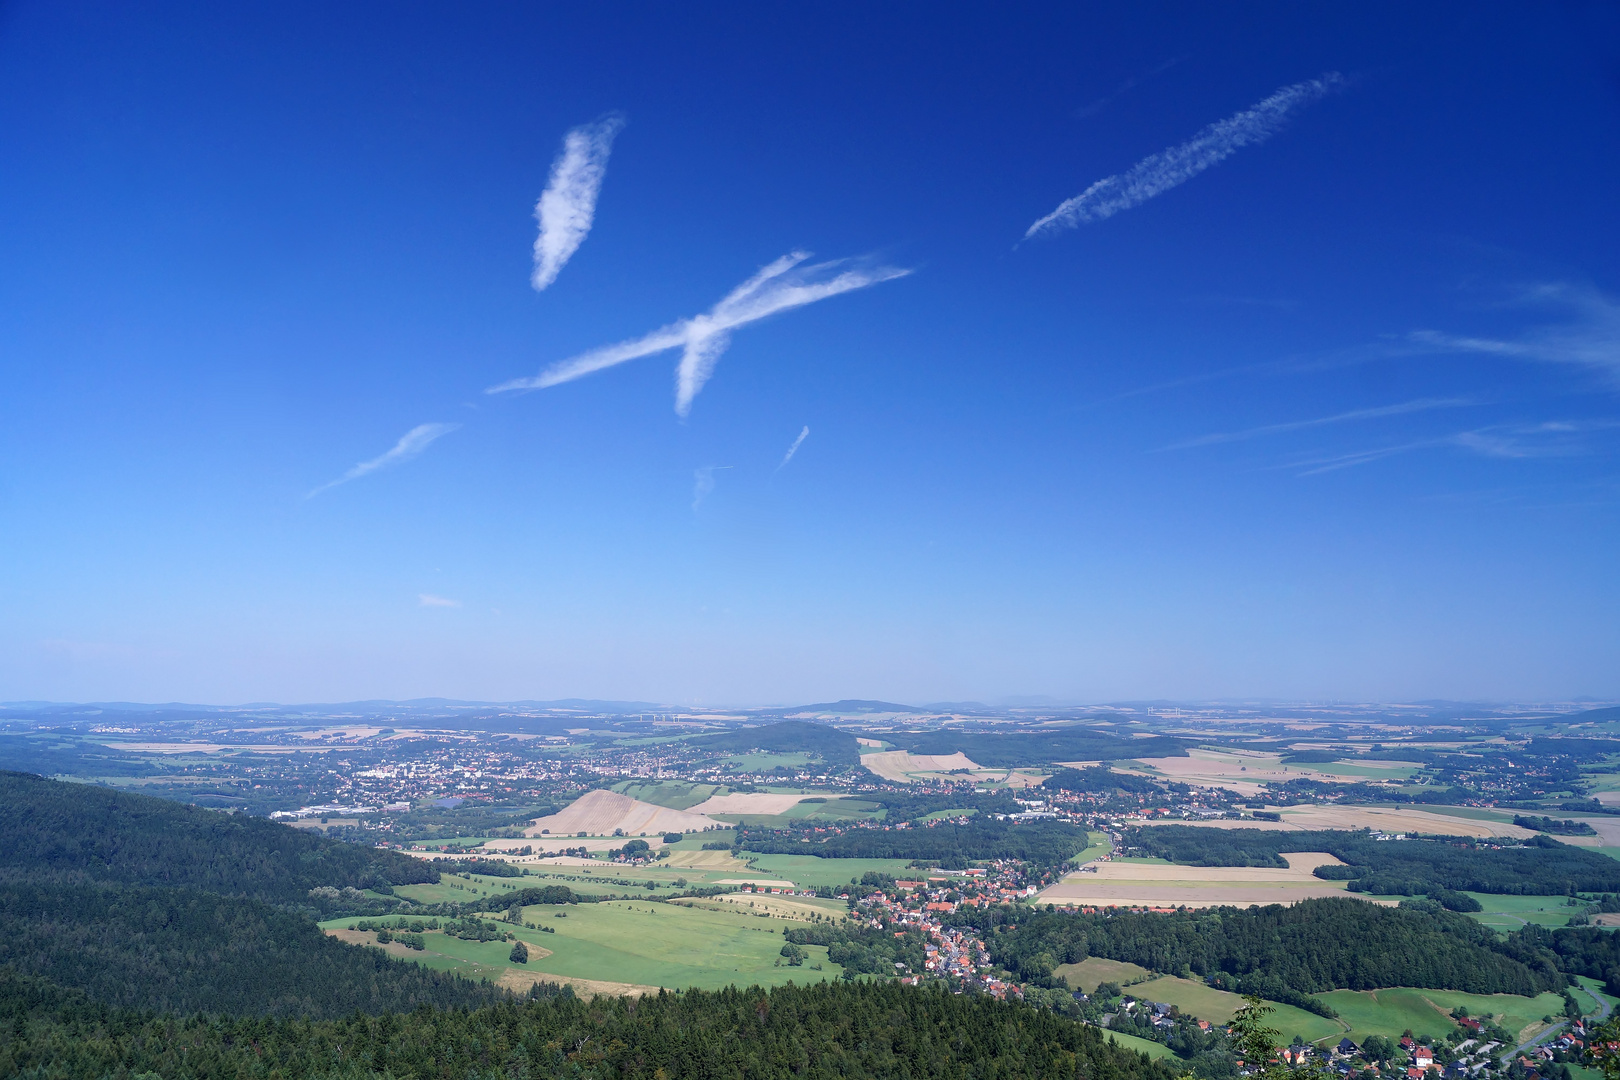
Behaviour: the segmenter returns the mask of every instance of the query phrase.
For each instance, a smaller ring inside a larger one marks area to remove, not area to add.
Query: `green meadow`
[[[1167,1058],[1176,1059],[1176,1055],[1162,1044],[1136,1036],[1110,1030],[1106,1032],[1108,1038],[1122,1046],[1146,1054],[1156,1059],[1162,1059]]]
[[[1065,980],[1069,987],[1090,994],[1103,982],[1113,982],[1123,987],[1153,979],[1153,973],[1148,969],[1132,963],[1095,957],[1089,957],[1081,962],[1060,965],[1053,970],[1054,976]]]
[[[1469,913],[1471,918],[1500,931],[1507,932],[1523,928],[1527,923],[1548,927],[1562,927],[1567,925],[1571,914],[1585,910],[1585,906],[1569,907],[1565,896],[1528,896],[1467,893],[1481,904],[1483,911]]]
[[[524,921],[554,929],[554,933],[514,926],[510,930],[530,947],[530,961],[520,965],[509,960],[511,943],[466,941],[438,932],[425,933],[426,949],[410,957],[430,968],[457,971],[470,977],[497,978],[513,969],[558,976],[672,988],[718,989],[730,985],[778,985],[791,981],[801,984],[839,977],[843,969],[827,961],[825,947],[805,947],[810,956],[802,967],[789,967],[781,957],[783,920],[762,919],[743,911],[724,911],[632,900],[573,905],[540,905],[524,908]],[[350,927],[357,919],[328,920],[322,927]]]
[[[908,860],[894,859],[827,859],[806,855],[751,854],[746,852],[742,855],[749,861],[755,874],[793,881],[802,887],[849,885],[852,878],[858,879],[867,872],[877,872],[903,879],[925,872],[909,868]]]
[[[611,790],[641,801],[684,811],[704,801],[714,794],[723,793],[726,789],[718,785],[675,781],[625,781],[612,785]]]
[[[1245,1002],[1239,995],[1215,989],[1201,982],[1168,976],[1131,986],[1127,992],[1138,999],[1173,1004],[1183,1012],[1215,1024],[1226,1024]],[[1272,1002],[1267,1002],[1275,1011],[1266,1017],[1267,1024],[1277,1029],[1285,1042],[1297,1035],[1309,1042],[1341,1037],[1345,1027],[1338,1022],[1293,1006]]]
[[[1454,991],[1396,988],[1374,991],[1332,991],[1317,996],[1334,1008],[1350,1029],[1349,1036],[1358,1042],[1372,1033],[1396,1038],[1409,1029],[1416,1035],[1438,1036],[1456,1029],[1448,1013],[1457,1006],[1465,1006],[1473,1017],[1491,1013],[1509,1031],[1518,1032],[1547,1014],[1560,1015],[1563,1007],[1562,998],[1546,992],[1533,999],[1511,995],[1477,995]]]

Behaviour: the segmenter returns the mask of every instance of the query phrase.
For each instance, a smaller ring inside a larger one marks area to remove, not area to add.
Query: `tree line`
[[[922,861],[944,868],[962,868],[974,860],[1017,859],[1041,865],[1059,865],[1086,847],[1088,840],[1086,830],[1063,822],[1045,820],[1020,823],[975,818],[965,825],[946,822],[932,826],[901,829],[853,828],[822,840],[799,839],[791,831],[738,827],[733,847],[764,854],[796,854],[832,858],[880,858]]]
[[[0,971],[0,1075],[25,1075],[34,1080],[73,1080],[88,1076],[181,1076],[204,1080],[314,1080],[318,1078],[417,1080],[455,1076],[488,1080],[551,1076],[590,1080],[908,1080],[921,1076],[962,1080],[1173,1080],[1171,1067],[1113,1043],[1103,1031],[1034,1007],[977,995],[953,995],[940,988],[866,982],[669,993],[635,999],[598,997],[587,1003],[556,987],[537,987],[532,999],[467,1010],[424,1006],[406,1015],[350,1016],[318,1021],[198,1015],[188,1018],[116,1010],[50,984]]]
[[[1493,930],[1439,908],[1388,908],[1348,898],[1321,898],[1292,905],[1140,914],[1118,910],[1090,914],[1002,907],[959,913],[951,918],[980,930],[993,960],[1027,979],[1050,982],[1054,968],[1092,956],[1134,963],[1159,972],[1206,979],[1222,988],[1324,1011],[1310,996],[1335,989],[1365,990],[1399,986],[1528,995],[1565,985],[1554,961],[1532,951],[1504,952]]]
[[[1329,880],[1346,880],[1353,892],[1412,895],[1437,889],[1503,894],[1560,895],[1574,891],[1609,892],[1620,890],[1620,862],[1598,852],[1561,843],[1547,836],[1532,837],[1520,846],[1497,839],[1477,841],[1467,837],[1429,837],[1378,841],[1368,830],[1266,831],[1251,829],[1218,830],[1180,825],[1161,825],[1127,830],[1121,845],[1136,852],[1183,865],[1285,867],[1284,853],[1327,852],[1347,865],[1317,867],[1316,876]]]

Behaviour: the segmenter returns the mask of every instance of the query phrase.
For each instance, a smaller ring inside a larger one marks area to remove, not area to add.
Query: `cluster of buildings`
[[[935,870],[923,879],[895,881],[892,890],[874,889],[857,901],[856,914],[873,927],[889,926],[901,934],[914,929],[924,934],[925,972],[909,974],[902,981],[914,984],[928,977],[951,979],[963,987],[972,986],[995,997],[1022,996],[1022,988],[994,972],[987,948],[971,927],[944,924],[943,918],[964,906],[1007,902],[1033,894],[1037,887],[1027,883],[1020,864],[1010,860],[961,871]]]

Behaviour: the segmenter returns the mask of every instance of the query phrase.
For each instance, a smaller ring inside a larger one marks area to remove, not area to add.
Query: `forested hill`
[[[781,753],[807,753],[819,755],[829,764],[844,765],[859,765],[859,746],[854,735],[826,725],[803,721],[783,721],[758,727],[745,728],[689,739],[690,744],[718,751],[736,753],[758,750]]]
[[[1328,852],[1348,865],[1318,867],[1317,877],[1350,881],[1350,890],[1379,894],[1431,893],[1438,889],[1504,894],[1559,895],[1569,891],[1620,892],[1620,862],[1593,850],[1566,845],[1548,837],[1535,837],[1521,846],[1498,846],[1464,837],[1415,838],[1402,840],[1377,840],[1367,831],[1265,831],[1254,829],[1213,829],[1179,825],[1158,825],[1127,830],[1121,846],[1129,851],[1187,865],[1285,867],[1284,852]]]
[[[898,1080],[922,1077],[1032,1080],[1171,1080],[1175,1072],[1165,1064],[1117,1045],[1103,1031],[1030,1006],[889,983],[825,984],[670,994],[633,1000],[598,997],[587,1004],[566,993],[470,1011],[421,1009],[407,1016],[351,1017],[319,1022],[212,1019],[181,1021],[120,1013],[0,971],[0,1075],[52,1080],[143,1075],[311,1080],[331,1077],[424,1080],[446,1077],[570,1077],[576,1080],[698,1080],[713,1077],[748,1077],[757,1080]]]
[[[946,755],[961,751],[978,764],[989,767],[1006,767],[1064,761],[1186,756],[1186,748],[1195,744],[1188,740],[1162,736],[1136,738],[1122,737],[1087,726],[1077,725],[1025,732],[964,732],[952,729],[936,731],[901,733],[885,735],[897,746],[917,754]]]
[[[26,773],[0,772],[0,874],[25,873],[30,876],[164,886],[182,886],[279,903],[309,903],[309,890],[323,886],[355,888],[438,881],[438,872],[422,861],[400,853],[342,843],[264,819],[217,812],[97,786],[57,782]]]
[[[974,917],[986,935],[992,958],[1027,978],[1047,977],[1057,965],[1082,961],[1090,956],[1135,963],[1159,972],[1211,977],[1243,992],[1303,1005],[1300,997],[1340,988],[1358,990],[1400,986],[1528,995],[1565,985],[1551,955],[1516,949],[1518,959],[1498,951],[1496,933],[1472,920],[1438,909],[1388,908],[1352,898],[1323,898],[1294,905],[1138,914],[1123,911],[1091,915],[1043,911],[1010,916],[998,908]],[[996,927],[1009,917],[1018,919],[1014,928]]]
[[[311,917],[313,910],[341,902],[385,906],[351,890],[437,878],[428,866],[397,854],[343,844],[267,821],[195,809],[157,799],[5,772],[0,784],[0,965],[87,992],[102,1003],[187,1013],[214,1010],[312,1017],[436,1006],[477,1006],[498,1000],[503,994],[493,988],[338,942],[322,933]]]

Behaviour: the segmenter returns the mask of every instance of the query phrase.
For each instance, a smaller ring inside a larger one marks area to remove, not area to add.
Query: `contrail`
[[[309,492],[305,497],[310,498],[324,491],[377,470],[400,464],[417,456],[433,441],[461,426],[455,423],[428,423],[417,426],[400,438],[394,447],[375,458],[355,465],[341,476]]]
[[[800,267],[810,254],[799,250],[773,261],[731,292],[706,313],[679,321],[636,339],[596,349],[555,364],[535,376],[515,379],[488,389],[486,393],[545,388],[568,382],[621,363],[678,347],[685,347],[676,372],[676,412],[683,417],[729,343],[731,331],[776,313],[910,274],[908,269],[860,264],[841,259]]]
[[[810,432],[808,425],[805,425],[784,456],[776,471],[779,471],[789,463],[807,437]]]
[[[534,268],[530,283],[536,291],[542,291],[554,282],[567,262],[583,243],[593,223],[595,206],[614,138],[625,122],[621,116],[612,114],[594,123],[573,129],[565,137],[562,152],[554,162],[548,185],[536,204],[535,211],[539,232],[534,245]]]
[[[1246,146],[1262,143],[1281,130],[1290,114],[1344,85],[1344,78],[1334,71],[1319,78],[1284,87],[1255,106],[1209,126],[1188,142],[1147,157],[1128,171],[1101,179],[1029,227],[1025,239],[1109,217],[1181,184]]]

